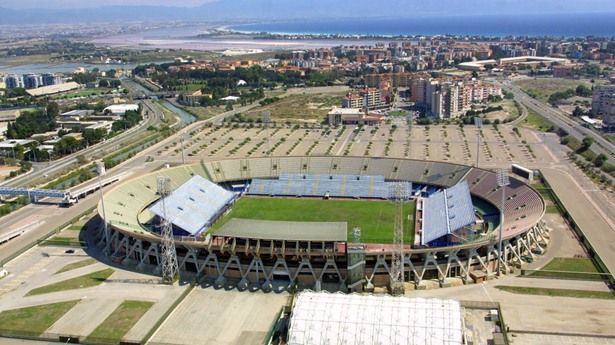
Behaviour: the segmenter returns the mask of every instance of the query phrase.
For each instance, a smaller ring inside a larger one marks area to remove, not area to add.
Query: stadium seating
[[[385,182],[384,176],[352,175],[335,175],[324,174],[318,175],[287,173],[282,173],[277,180],[263,179],[253,179],[251,184],[248,190],[248,194],[257,195],[300,196],[311,196],[321,197],[327,195],[334,197],[357,198],[370,198],[387,199],[389,196],[389,189],[390,183]],[[411,183],[406,183],[408,189],[407,194],[411,195]]]

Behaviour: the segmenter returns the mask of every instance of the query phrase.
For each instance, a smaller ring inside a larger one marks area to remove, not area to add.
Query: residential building
[[[604,86],[599,86],[594,89],[592,100],[592,114],[602,116],[603,120],[604,129],[608,131],[615,131],[615,85],[602,85]]]
[[[24,86],[27,89],[35,89],[41,86],[43,86],[43,83],[41,75],[35,74],[27,74],[23,76],[23,80]]]
[[[346,96],[342,101],[342,108],[360,108],[375,109],[387,107],[389,103],[387,101],[383,96],[382,91],[377,88],[366,88],[362,89],[349,92]]]
[[[23,76],[17,75],[8,75],[5,79],[6,88],[9,89],[19,88],[23,88],[24,86]]]
[[[384,119],[384,115],[376,113],[369,113],[360,108],[333,108],[328,114],[328,124],[331,125],[350,124],[365,125],[376,125],[381,124]]]

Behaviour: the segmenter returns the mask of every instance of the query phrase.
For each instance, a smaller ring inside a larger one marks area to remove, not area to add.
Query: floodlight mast
[[[506,169],[498,169],[496,175],[497,181],[497,185],[502,191],[501,197],[500,214],[500,223],[498,239],[498,256],[499,258],[497,262],[497,276],[499,277],[501,274],[501,261],[505,259],[502,253],[502,240],[504,225],[505,200],[505,194],[506,188],[510,183],[508,173]]]
[[[404,295],[404,288],[403,284],[404,280],[403,245],[403,221],[404,217],[403,212],[403,206],[408,198],[408,191],[405,184],[401,182],[393,183],[389,191],[389,198],[393,201],[396,206],[394,228],[394,247],[392,255],[390,281],[390,290],[392,295]]]
[[[159,176],[157,180],[158,193],[160,196],[162,213],[162,217],[160,217],[161,235],[162,240],[161,243],[162,255],[161,259],[162,263],[162,277],[163,283],[169,284],[173,284],[175,280],[179,277],[179,272],[177,258],[177,254],[175,248],[172,225],[168,219],[166,203],[166,198],[170,193],[170,179],[165,176]]]
[[[96,169],[98,177],[100,202],[102,210],[103,221],[103,225],[105,245],[104,251],[108,254],[110,250],[110,234],[106,216],[103,193],[102,176],[106,174],[106,171],[104,161],[97,161],[96,164]]]

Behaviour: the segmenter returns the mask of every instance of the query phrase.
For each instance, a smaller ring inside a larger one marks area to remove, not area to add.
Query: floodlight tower
[[[162,265],[162,279],[164,283],[172,284],[179,275],[179,272],[176,252],[171,222],[168,219],[166,204],[165,200],[170,192],[170,179],[165,176],[159,176],[157,182],[158,194],[160,195],[161,201],[162,216],[160,221],[161,233],[162,242],[161,240],[162,253],[161,257]]]
[[[477,128],[477,148],[476,165],[477,169],[479,166],[480,152],[480,148],[481,138],[480,133],[483,123],[483,119],[477,116],[478,117],[474,117],[474,121],[475,125]]]
[[[508,173],[506,169],[497,169],[497,183],[498,187],[502,189],[501,200],[500,218],[500,222],[498,244],[498,255],[499,259],[497,262],[497,276],[499,277],[501,274],[501,260],[503,260],[502,251],[502,240],[504,224],[505,198],[505,194],[506,188],[510,183]]]
[[[110,236],[105,210],[103,194],[102,176],[106,174],[106,171],[104,161],[97,161],[96,164],[96,169],[98,177],[99,189],[99,193],[102,212],[103,220],[103,224],[105,245],[104,252],[108,254],[110,249]]]
[[[404,293],[403,278],[404,274],[403,251],[403,206],[408,198],[408,191],[405,184],[400,182],[391,185],[389,192],[389,198],[393,201],[396,206],[394,228],[394,248],[392,258],[390,284],[391,294],[396,295],[401,295]]]

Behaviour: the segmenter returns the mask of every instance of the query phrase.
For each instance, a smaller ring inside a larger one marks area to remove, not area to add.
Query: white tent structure
[[[383,345],[387,344],[394,345],[422,344],[427,345],[463,345],[461,308],[459,302],[450,300],[397,297],[386,295],[366,295],[318,292],[303,292],[298,295],[291,317],[288,340],[288,345],[363,345],[374,344]]]

